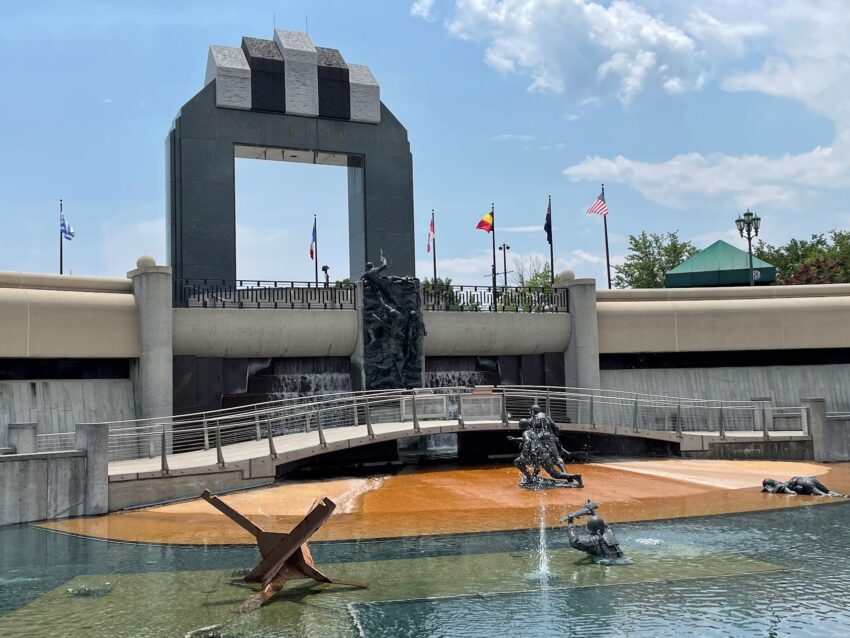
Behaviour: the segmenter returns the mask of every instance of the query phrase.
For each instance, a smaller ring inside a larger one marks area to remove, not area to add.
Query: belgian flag
[[[488,233],[492,231],[494,219],[493,213],[492,211],[487,213],[481,218],[476,227],[476,229],[484,230]]]

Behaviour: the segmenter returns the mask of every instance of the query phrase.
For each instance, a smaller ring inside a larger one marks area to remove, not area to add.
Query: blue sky
[[[381,85],[382,99],[408,129],[413,156],[419,276],[431,273],[425,242],[431,208],[437,211],[439,271],[460,283],[487,283],[490,237],[473,227],[495,201],[499,242],[509,242],[512,255],[529,260],[549,256],[542,227],[548,194],[553,196],[556,268],[605,279],[601,219],[583,212],[606,182],[613,261],[622,260],[630,233],[676,230],[702,248],[718,238],[736,242],[733,220],[749,205],[763,217],[763,238],[772,243],[850,225],[850,15],[844,2],[824,0],[762,2],[743,0],[601,2],[588,0],[383,0],[303,2],[204,2],[3,2],[0,23],[0,55],[5,62],[2,113],[4,150],[0,162],[0,270],[56,272],[59,197],[78,237],[66,245],[66,268],[77,274],[123,275],[143,252],[165,260],[164,137],[180,106],[202,87],[209,44],[239,45],[242,35],[271,38],[273,25],[303,30],[306,17],[314,44],[338,48],[348,61],[369,64]],[[307,254],[313,212],[319,215],[321,262],[329,264],[333,277],[347,276],[345,172],[332,168],[239,160],[237,167],[237,267],[240,278],[311,279],[313,270]]]

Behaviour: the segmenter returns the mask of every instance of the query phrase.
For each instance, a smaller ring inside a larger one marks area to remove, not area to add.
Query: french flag
[[[309,251],[309,255],[311,260],[313,260],[315,255],[317,239],[316,228],[316,220],[314,217],[314,225],[312,231],[312,236]]]

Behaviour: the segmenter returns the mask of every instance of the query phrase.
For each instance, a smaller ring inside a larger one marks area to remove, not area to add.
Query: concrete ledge
[[[257,479],[244,479],[242,471],[218,471],[214,473],[195,473],[176,476],[160,476],[130,481],[122,481],[112,482],[110,478],[109,493],[109,512],[135,507],[160,504],[166,502],[199,497],[205,488],[213,492],[252,488],[274,483],[274,477]]]
[[[597,290],[597,298],[599,302],[662,301],[691,300],[746,299],[781,298],[840,296],[850,296],[850,284],[822,284],[824,285],[760,286],[678,288],[648,289],[625,289]]]
[[[132,293],[132,284],[127,278],[94,277],[18,272],[0,272],[0,288],[17,288],[51,290],[90,292]]]
[[[67,458],[80,457],[86,457],[86,452],[82,450],[64,450],[63,451],[37,452],[21,454],[10,453],[0,455],[0,463],[9,462],[16,462],[34,460],[43,460]]]

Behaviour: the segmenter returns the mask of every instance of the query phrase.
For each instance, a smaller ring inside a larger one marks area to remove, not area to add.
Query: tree
[[[423,301],[426,308],[437,310],[458,310],[465,300],[459,297],[458,293],[452,286],[452,280],[449,278],[438,278],[435,280],[426,278],[422,281]]]
[[[850,282],[850,231],[831,230],[828,234],[813,234],[809,240],[790,239],[785,245],[777,247],[760,240],[753,250],[754,255],[776,267],[777,271],[777,282],[784,285],[805,284],[836,283]]]
[[[512,278],[514,285],[521,288],[547,289],[551,287],[551,269],[550,264],[538,255],[533,255],[529,257],[518,256],[514,258],[514,272]]]
[[[663,288],[665,273],[697,253],[698,249],[689,241],[680,241],[677,232],[658,234],[654,233],[648,234],[644,231],[638,236],[629,235],[629,252],[623,264],[614,267],[615,275],[613,279],[614,286],[618,288]]]
[[[499,305],[503,310],[512,311],[538,312],[545,311],[553,303],[550,264],[538,255],[527,257],[518,256],[514,258],[514,271],[512,279],[517,288],[505,290],[500,296]]]

